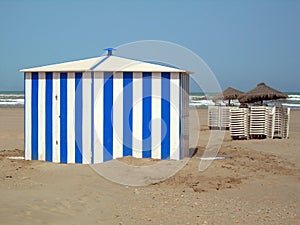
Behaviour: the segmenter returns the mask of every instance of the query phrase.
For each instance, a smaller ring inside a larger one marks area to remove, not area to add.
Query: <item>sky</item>
[[[186,0],[174,1],[152,0],[144,1],[130,0],[126,1],[118,0],[103,1],[89,0],[53,0],[49,1],[27,0],[0,0],[0,91],[23,91],[23,76],[19,69],[103,55],[103,49],[107,47],[114,47],[131,42],[145,40],[160,40],[174,43],[189,49],[202,58],[214,73],[220,85],[224,90],[228,85],[246,92],[261,82],[281,91],[300,91],[300,1],[294,0],[251,0],[247,1],[231,0]]]

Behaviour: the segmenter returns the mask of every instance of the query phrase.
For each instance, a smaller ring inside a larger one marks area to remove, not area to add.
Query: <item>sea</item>
[[[24,92],[22,91],[0,91],[0,107],[24,107]]]
[[[24,92],[20,91],[0,91],[0,108],[3,107],[24,107]],[[200,93],[191,93],[189,99],[189,103],[190,107],[199,108],[207,108],[211,105],[215,105],[216,104],[212,101],[212,97],[216,94],[212,93],[208,94]],[[269,105],[273,105],[279,103],[281,103],[283,106],[295,109],[300,109],[300,92],[286,92],[287,95],[288,93],[288,98],[275,101],[271,101],[263,102],[268,104]],[[238,101],[233,100],[232,103],[238,105]],[[226,101],[222,103],[225,105],[227,101]]]
[[[189,99],[189,103],[190,107],[199,108],[208,108],[208,106],[215,105],[215,102],[211,99],[217,94],[213,93],[208,94],[200,93],[191,93]],[[264,101],[264,104],[266,104],[270,106],[274,105],[281,104],[285,107],[295,109],[300,109],[300,92],[284,92],[288,95],[288,99],[281,99],[274,101]],[[238,100],[232,100],[231,103],[235,105],[239,105],[239,104]],[[229,102],[227,101],[220,101],[222,102],[218,102],[218,104],[225,105]]]

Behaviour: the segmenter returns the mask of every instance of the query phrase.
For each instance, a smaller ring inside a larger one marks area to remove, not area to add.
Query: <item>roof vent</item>
[[[116,49],[109,47],[111,48],[106,48],[103,50],[107,50],[107,56],[111,56],[112,55],[112,51],[115,50],[116,50]]]

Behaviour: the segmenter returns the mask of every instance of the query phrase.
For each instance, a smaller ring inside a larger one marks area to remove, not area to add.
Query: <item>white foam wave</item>
[[[292,94],[293,95],[288,95],[289,98],[295,98],[300,99],[300,95]]]
[[[300,110],[300,104],[284,103],[282,103],[282,105],[287,107],[294,108],[299,108]]]
[[[294,101],[300,101],[300,98],[288,98],[285,100]]]
[[[12,105],[10,106],[17,105],[24,105],[24,103],[20,102],[0,102],[0,105],[4,106],[7,105]]]
[[[24,98],[24,94],[0,94],[0,98]]]

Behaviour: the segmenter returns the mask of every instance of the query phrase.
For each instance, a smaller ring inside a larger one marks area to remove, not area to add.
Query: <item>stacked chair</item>
[[[208,111],[208,125],[210,129],[229,129],[231,138],[234,139],[273,138],[288,138],[289,134],[290,110],[289,108],[285,108],[281,106],[272,107],[264,106],[252,106],[248,108],[243,108],[223,106],[209,106]]]
[[[251,138],[272,138],[274,137],[275,111],[275,107],[259,106],[251,106],[250,109],[250,129],[249,134]]]
[[[275,113],[274,124],[274,138],[288,138],[289,136],[289,131],[290,113],[290,108],[284,108],[280,106],[281,107],[276,107]]]
[[[233,107],[228,107],[227,105],[226,107],[222,106],[224,107],[219,107],[219,125],[220,129],[229,129],[230,125],[230,109]]]
[[[268,138],[272,138],[274,137],[275,123],[275,115],[276,107],[266,107],[266,120],[267,118],[266,125],[266,137]]]
[[[289,131],[290,115],[290,108],[283,108],[284,114],[283,112],[284,118],[283,127],[284,125],[283,132],[283,137],[281,138],[289,138]]]
[[[230,110],[230,134],[233,140],[234,139],[248,139],[249,137],[249,109],[247,108],[242,108],[232,107]]]
[[[263,106],[251,106],[250,111],[250,127],[249,132],[250,138],[263,138],[267,136],[268,120],[267,111],[267,107]]]
[[[209,129],[229,129],[230,125],[230,109],[233,107],[223,106],[209,106],[208,111],[208,123]]]
[[[219,106],[209,106],[208,109],[208,123],[209,129],[218,129],[219,127]]]

